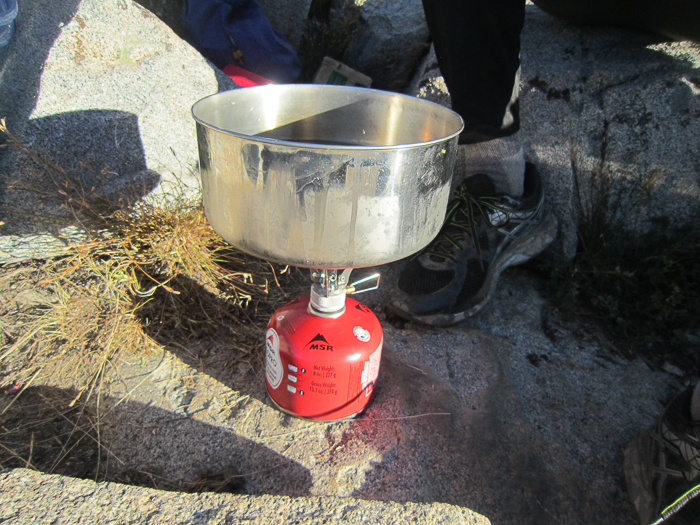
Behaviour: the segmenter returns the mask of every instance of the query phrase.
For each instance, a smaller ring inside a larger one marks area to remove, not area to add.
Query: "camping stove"
[[[383,337],[379,321],[368,308],[347,295],[356,292],[368,282],[347,283],[352,269],[373,267],[408,257],[429,244],[443,225],[462,121],[453,111],[428,101],[399,94],[355,87],[320,85],[266,85],[218,93],[194,103],[192,111],[197,127],[203,202],[207,217],[214,230],[236,248],[263,259],[313,270],[310,295],[292,300],[273,314],[266,332],[266,379],[269,395],[281,410],[299,417],[317,420],[347,419],[361,412],[372,398],[379,371]]]
[[[376,274],[347,286],[351,270],[318,269],[312,272],[311,294],[291,300],[273,314],[266,331],[266,376],[267,390],[274,403],[283,411],[302,418],[330,421],[351,418],[363,411],[370,401],[379,371],[383,338],[382,326],[370,309],[346,294],[368,291],[378,286],[359,289],[358,286],[376,278],[377,286],[380,275]]]

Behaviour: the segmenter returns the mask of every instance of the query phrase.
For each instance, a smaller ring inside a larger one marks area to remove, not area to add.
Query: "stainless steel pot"
[[[457,137],[463,127],[461,118],[449,109],[424,100],[394,93],[354,87],[319,85],[267,85],[218,93],[196,102],[191,110],[196,121],[205,212],[212,226],[227,242],[246,252],[265,259],[311,268],[346,268],[371,266],[398,260],[424,248],[437,234],[444,219],[456,154]]]

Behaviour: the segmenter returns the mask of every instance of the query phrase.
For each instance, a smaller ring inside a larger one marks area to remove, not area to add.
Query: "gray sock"
[[[525,159],[519,132],[510,136],[474,144],[461,145],[464,167],[464,173],[466,177],[479,173],[484,173],[493,181],[496,192],[507,194],[514,197],[520,197],[523,193],[523,183],[525,168]]]
[[[691,401],[691,416],[694,421],[700,421],[700,381],[698,381],[695,386]]]

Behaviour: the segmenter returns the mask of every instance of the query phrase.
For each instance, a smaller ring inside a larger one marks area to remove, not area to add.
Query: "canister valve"
[[[352,269],[339,270],[333,269],[317,269],[310,272],[313,282],[310,295],[309,312],[324,317],[339,317],[345,310],[345,300],[346,294],[357,294],[377,289],[379,285],[380,274],[376,273],[347,285]]]

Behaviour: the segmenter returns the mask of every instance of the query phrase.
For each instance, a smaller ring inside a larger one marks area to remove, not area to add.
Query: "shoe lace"
[[[475,251],[480,255],[482,250],[478,234],[479,216],[490,224],[489,210],[497,210],[504,214],[504,223],[510,219],[510,210],[499,205],[499,199],[495,197],[474,197],[461,185],[455,193],[453,200],[449,203],[443,227],[435,240],[425,249],[421,253],[453,262],[457,262],[455,255],[455,250],[459,251],[463,249],[462,241],[469,236],[473,239]]]

